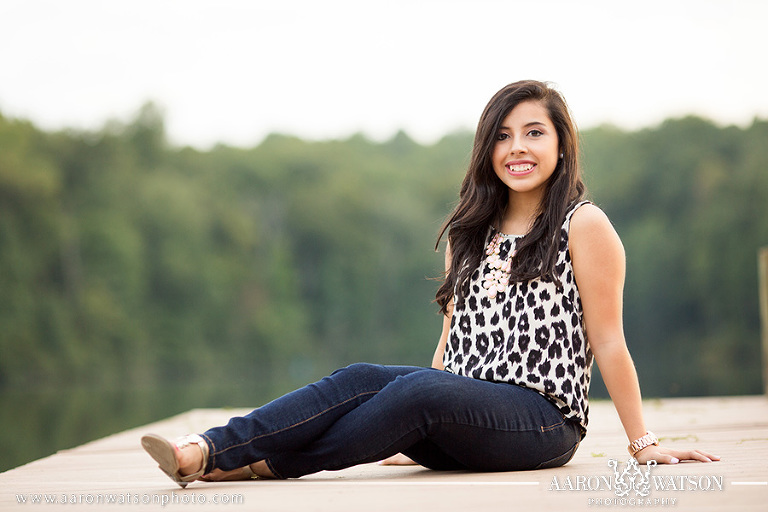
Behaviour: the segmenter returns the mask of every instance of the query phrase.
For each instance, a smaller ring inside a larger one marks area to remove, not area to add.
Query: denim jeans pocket
[[[549,425],[541,425],[540,430],[542,433],[547,432],[563,427],[568,420],[567,421],[563,416],[561,420],[553,424]]]

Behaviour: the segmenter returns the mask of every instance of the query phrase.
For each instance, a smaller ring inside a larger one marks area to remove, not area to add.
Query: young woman
[[[608,218],[598,207],[584,200],[585,187],[580,176],[577,133],[563,97],[546,83],[526,80],[505,86],[490,100],[479,121],[471,161],[460,191],[460,202],[444,226],[437,243],[447,232],[446,277],[436,296],[444,317],[442,333],[430,368],[355,364],[200,435],[191,434],[172,442],[150,433],[141,442],[163,471],[182,486],[195,479],[289,478],[381,460],[400,453],[427,467],[439,470],[511,471],[561,466],[571,459],[587,431],[589,380],[594,356],[630,441],[629,451],[641,464],[652,459],[660,463],[676,463],[682,460],[714,461],[720,458],[698,450],[676,450],[661,446],[644,424],[637,376],[625,342],[622,324],[622,295],[625,267],[623,247]]]

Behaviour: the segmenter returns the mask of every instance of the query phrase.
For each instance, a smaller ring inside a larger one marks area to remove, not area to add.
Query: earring
[[[561,153],[560,155],[560,159],[563,159],[564,155],[564,153]]]

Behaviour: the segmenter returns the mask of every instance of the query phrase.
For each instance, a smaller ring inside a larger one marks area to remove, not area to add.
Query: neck
[[[500,228],[503,233],[512,234],[526,234],[531,228],[540,210],[541,202],[543,198],[540,196],[535,197],[529,194],[520,194],[510,190],[508,204],[502,219]]]

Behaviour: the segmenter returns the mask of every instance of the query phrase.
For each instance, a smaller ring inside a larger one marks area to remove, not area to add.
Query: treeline
[[[432,301],[443,262],[433,248],[440,223],[454,204],[471,148],[471,133],[453,133],[431,146],[418,145],[402,132],[383,144],[358,135],[342,141],[311,142],[274,134],[255,148],[216,147],[208,152],[168,145],[160,112],[149,103],[127,124],[111,122],[98,132],[45,132],[24,121],[0,117],[0,387],[21,388],[80,385],[109,388],[148,387],[193,380],[197,384],[227,382],[239,387],[269,380],[281,389],[306,382],[354,360],[428,365],[441,325]],[[603,126],[583,133],[585,170],[593,198],[610,215],[626,246],[629,260],[624,313],[627,335],[647,396],[748,393],[760,391],[760,355],[756,257],[757,247],[768,244],[768,122],[756,121],[748,128],[721,128],[699,118],[684,118],[634,133]]]

